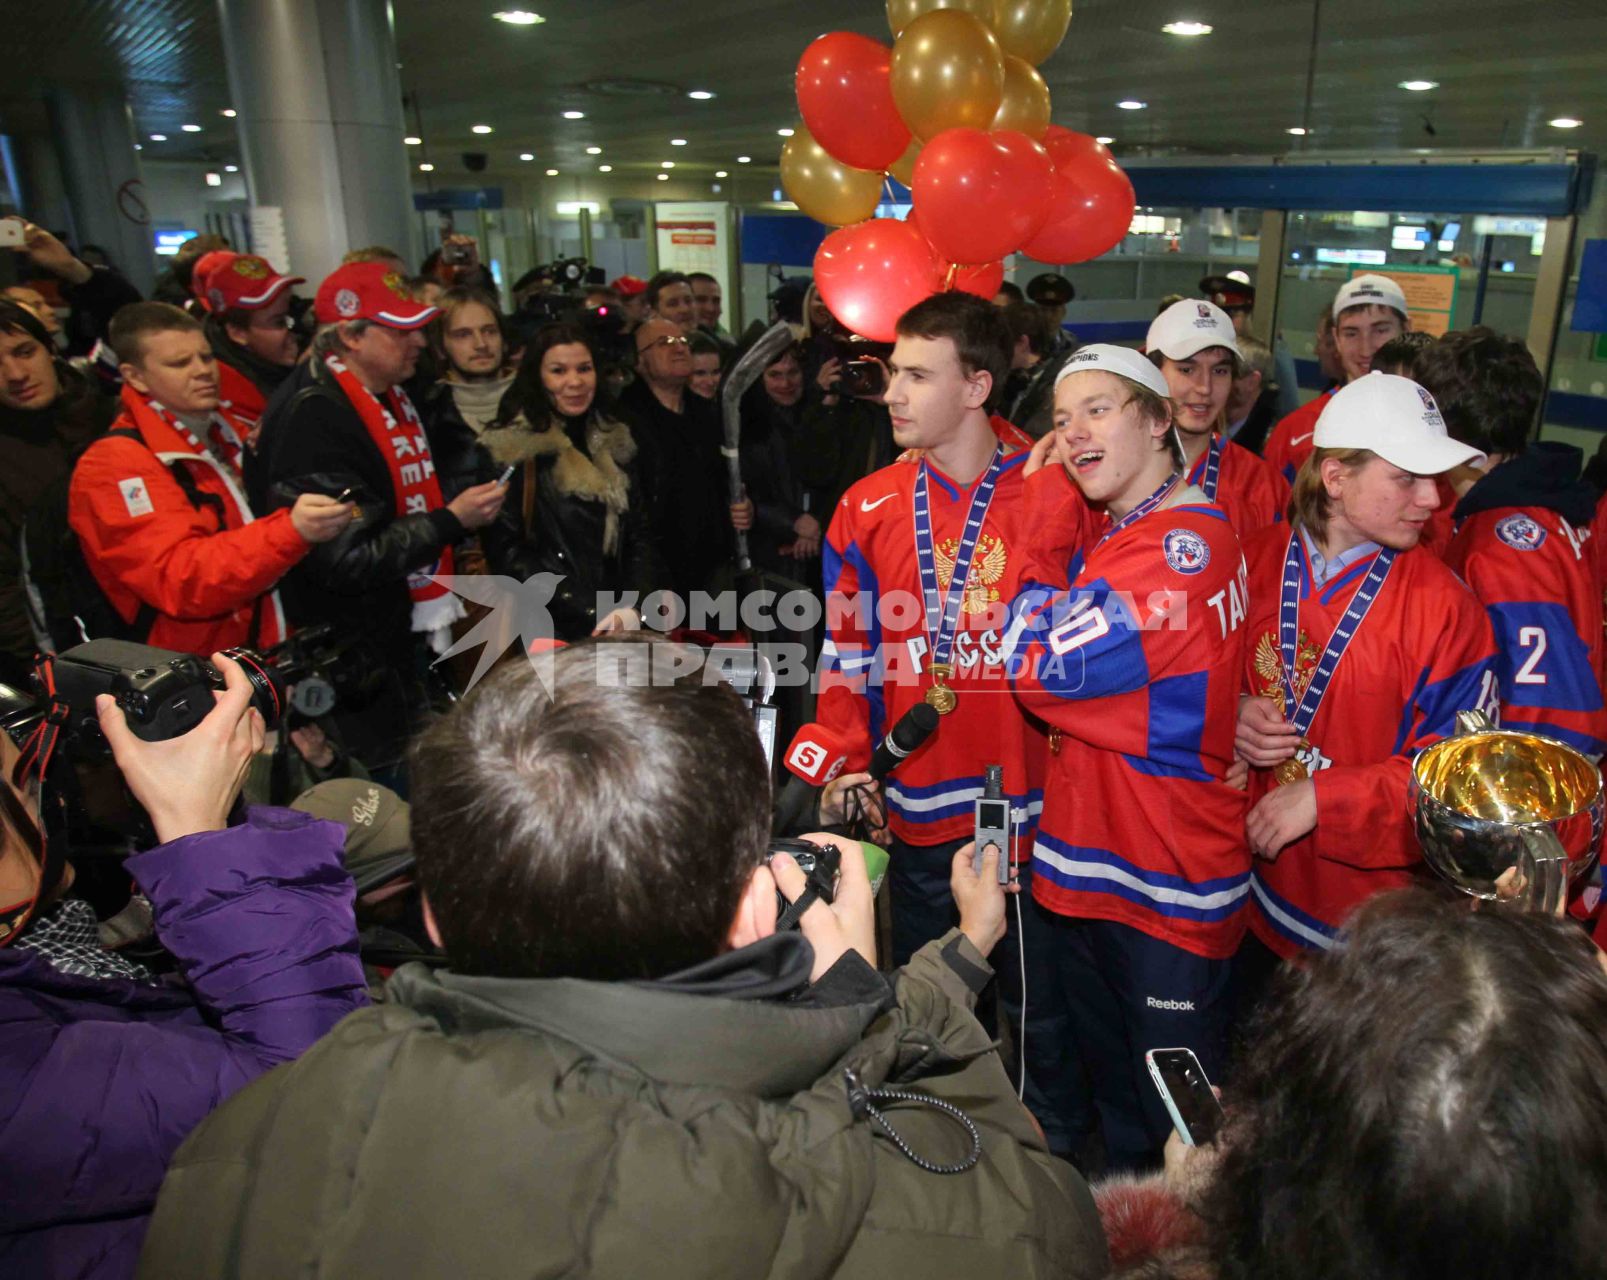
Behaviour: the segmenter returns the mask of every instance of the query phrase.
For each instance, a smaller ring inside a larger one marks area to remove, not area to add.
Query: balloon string
[[[952,290],[960,268],[959,264],[950,264],[948,270],[944,288],[945,291]]]

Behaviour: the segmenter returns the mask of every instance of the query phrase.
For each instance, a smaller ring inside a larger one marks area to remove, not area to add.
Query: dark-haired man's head
[[[505,362],[505,348],[500,307],[495,296],[480,288],[458,286],[441,292],[437,303],[441,313],[432,323],[432,337],[437,345],[437,357],[445,367],[447,380],[466,383],[495,381],[502,376]]]
[[[412,834],[420,881],[452,967],[459,972],[513,978],[652,979],[680,971],[775,929],[774,888],[762,868],[770,827],[770,785],[764,755],[748,709],[692,652],[658,637],[639,635],[577,644],[550,655],[550,669],[522,661],[506,664],[424,734],[415,748]]]
[[[161,302],[138,302],[121,308],[114,316],[108,329],[108,343],[116,354],[124,383],[177,415],[204,415],[216,409],[220,398],[216,359],[201,323],[183,309]]]
[[[35,315],[54,340],[61,332],[60,318],[52,304],[40,291],[28,284],[17,284],[0,289],[0,300],[14,303]]]
[[[1373,356],[1371,368],[1380,372],[1415,378],[1415,365],[1419,354],[1434,343],[1433,335],[1420,331],[1407,331],[1383,344]]]
[[[994,305],[1003,308],[1013,304],[1025,303],[1026,299],[1025,295],[1020,287],[1009,281],[1002,281],[992,300]]]
[[[1429,1276],[1601,1276],[1599,1228],[1607,1207],[1607,982],[1594,947],[1570,920],[1471,909],[1467,900],[1418,890],[1382,896],[1358,912],[1340,949],[1285,967],[1276,996],[1246,1030],[1229,1123],[1218,1141],[1223,1154],[1203,1206],[1224,1280],[1337,1280]]]
[[[723,298],[720,283],[713,275],[703,272],[691,272],[686,276],[693,295],[696,326],[712,332],[719,328],[723,310]]]
[[[954,437],[967,419],[986,415],[996,402],[1010,369],[1011,338],[1000,309],[983,299],[959,290],[930,296],[904,313],[896,324],[897,343],[888,364],[891,377],[884,399],[889,408],[895,439],[901,448],[931,448]]]
[[[46,409],[58,399],[62,392],[55,361],[55,350],[49,331],[34,312],[13,301],[0,301],[0,408],[30,412]]]
[[[692,284],[685,274],[673,271],[661,271],[649,279],[644,294],[648,308],[653,314],[678,326],[683,333],[690,333],[698,324]]]
[[[1001,312],[1011,340],[1011,369],[1031,368],[1051,351],[1054,339],[1054,326],[1046,311],[1038,305],[1022,301],[1013,301],[1001,307]]]
[[[1525,343],[1480,326],[1468,330],[1452,332],[1424,348],[1415,359],[1411,376],[1433,395],[1445,420],[1449,435],[1490,455],[1514,456],[1525,451],[1544,396],[1544,379]]]

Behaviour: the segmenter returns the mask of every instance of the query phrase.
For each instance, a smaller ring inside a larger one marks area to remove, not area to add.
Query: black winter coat
[[[338,634],[364,637],[396,663],[405,664],[413,649],[408,574],[436,563],[444,548],[468,536],[461,522],[446,508],[399,518],[389,468],[356,412],[321,361],[304,362],[273,396],[265,410],[257,453],[248,465],[247,482],[253,509],[264,512],[291,505],[302,492],[334,496],[351,486],[360,515],[335,540],[316,546],[283,580],[281,591],[289,620],[296,627],[330,621]],[[495,469],[446,395],[451,411],[420,412],[445,502],[470,487],[495,478]],[[505,506],[498,520],[478,532],[491,570],[523,580],[536,570],[512,512]]]
[[[569,641],[589,635],[598,623],[598,594],[638,593],[637,608],[642,597],[667,585],[664,565],[649,537],[646,507],[635,472],[636,444],[628,426],[595,414],[580,422],[558,419],[539,432],[521,415],[505,426],[488,428],[479,439],[499,469],[516,465],[505,510],[520,521],[537,570],[561,575],[564,580],[550,604],[558,637]]]

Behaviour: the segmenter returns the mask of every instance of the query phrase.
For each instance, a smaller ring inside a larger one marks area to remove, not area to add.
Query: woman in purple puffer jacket
[[[183,737],[153,744],[136,740],[110,698],[100,698],[99,719],[130,789],[148,812],[162,844],[127,860],[126,869],[152,906],[158,938],[177,959],[182,981],[153,979],[138,965],[100,947],[93,910],[70,895],[71,868],[40,896],[41,858],[36,813],[12,783],[17,747],[0,734],[0,1181],[0,1276],[38,1278],[131,1277],[166,1164],[191,1129],[224,1099],[272,1067],[296,1057],[366,999],[353,916],[353,884],[342,866],[343,828],[284,810],[252,809],[244,826],[225,822],[264,730],[243,672],[232,661],[214,656],[228,683],[210,716]]]

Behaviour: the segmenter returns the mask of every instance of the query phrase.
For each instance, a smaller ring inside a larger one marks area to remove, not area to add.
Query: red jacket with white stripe
[[[200,453],[126,384],[122,393],[124,410],[111,429],[138,431],[140,439],[105,437],[92,444],[77,462],[69,487],[69,521],[91,573],[121,617],[132,623],[144,603],[158,612],[146,642],[156,647],[203,655],[236,645],[273,646],[288,635],[275,584],[311,548],[292,525],[288,508],[254,519],[237,473],[210,453]],[[168,465],[184,466],[204,502],[194,507]],[[235,423],[242,440],[247,428]]]

